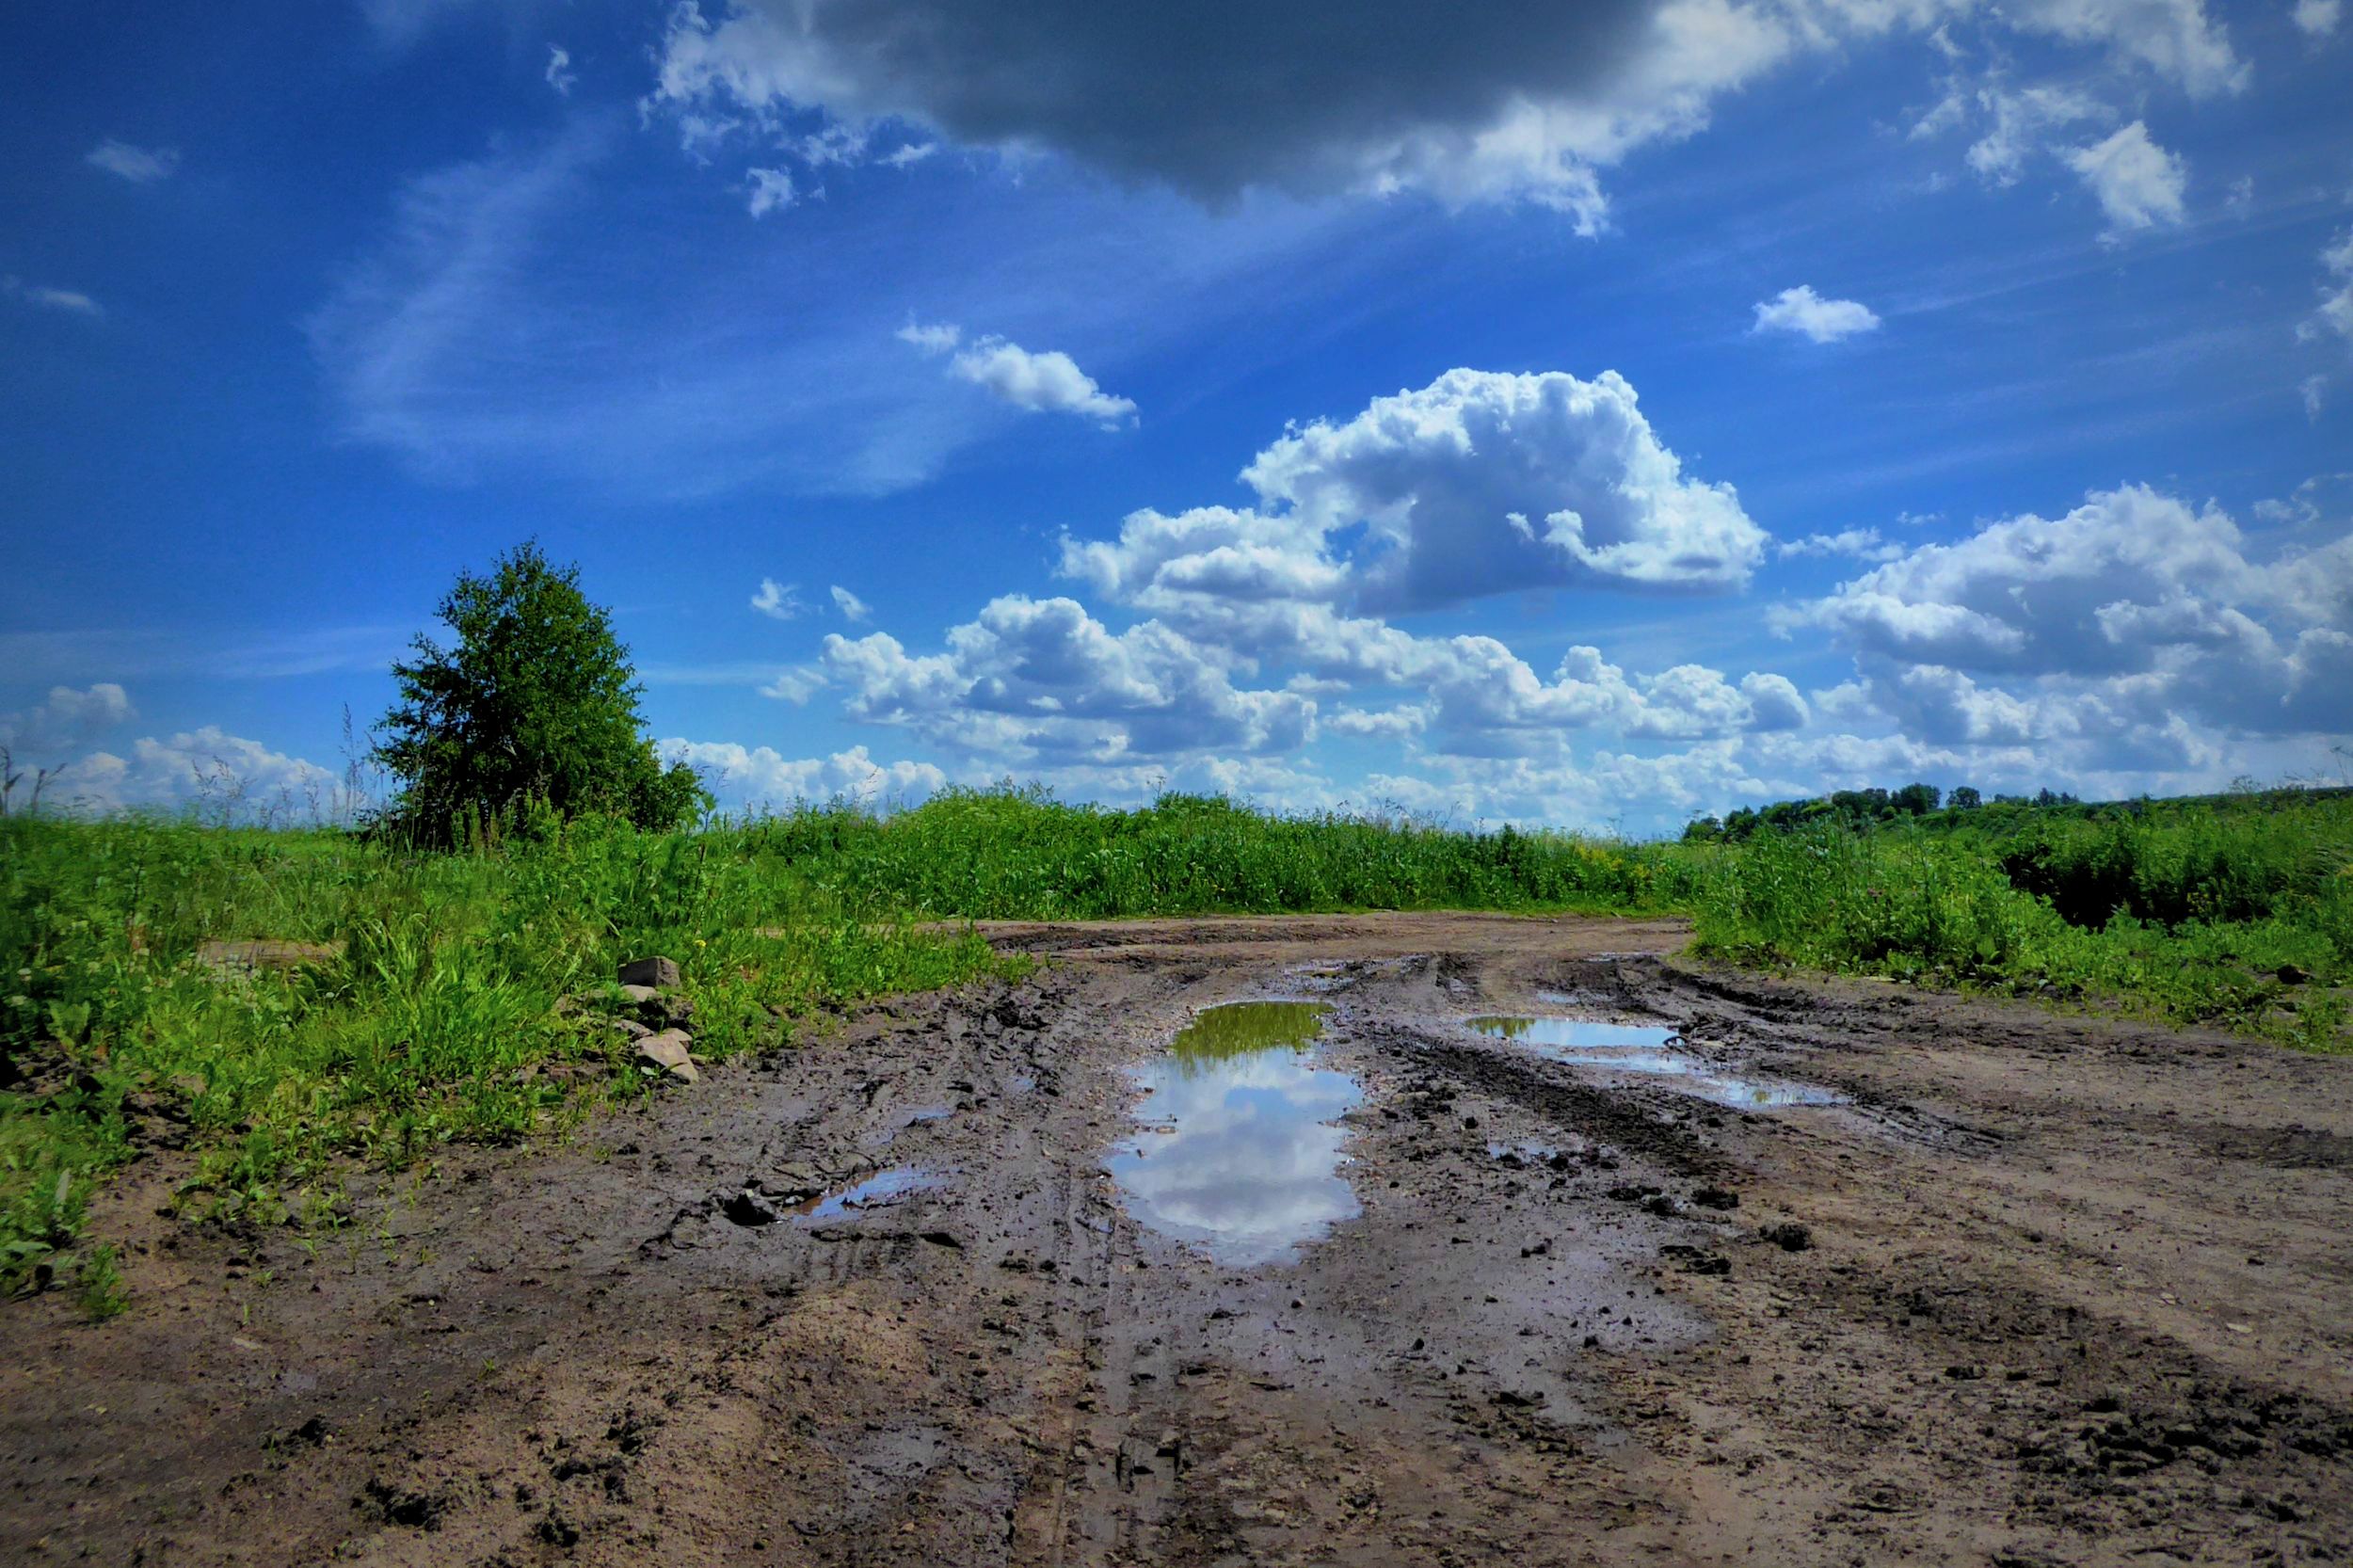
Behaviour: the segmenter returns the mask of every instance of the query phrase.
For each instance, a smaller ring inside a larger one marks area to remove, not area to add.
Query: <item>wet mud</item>
[[[131,1313],[90,1327],[56,1296],[0,1305],[0,1560],[173,1563],[2049,1563],[2344,1561],[2353,1542],[2353,1064],[2243,1042],[1863,984],[1798,984],[1689,966],[1671,922],[1367,917],[989,928],[993,939],[1051,960],[1032,981],[895,1001],[811,1042],[589,1128],[570,1148],[453,1156],[427,1180],[359,1192],[352,1224],[329,1236],[197,1229],[154,1216],[184,1156],[157,1151],[104,1195],[100,1224],[130,1239]],[[1273,1016],[1221,1005],[1272,1000],[1320,1003]]]

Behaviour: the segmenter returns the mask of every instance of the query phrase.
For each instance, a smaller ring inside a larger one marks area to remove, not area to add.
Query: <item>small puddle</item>
[[[1145,1129],[1115,1148],[1107,1162],[1132,1215],[1156,1231],[1201,1248],[1218,1262],[1240,1267],[1292,1260],[1297,1246],[1360,1211],[1352,1188],[1338,1173],[1345,1129],[1330,1124],[1362,1100],[1362,1091],[1349,1075],[1309,1065],[1308,1050],[1330,1008],[1314,1002],[1245,1002],[1203,1009],[1175,1039],[1168,1056],[1135,1071],[1148,1096],[1138,1112]]]
[[[899,1202],[917,1192],[936,1190],[945,1185],[944,1176],[910,1166],[887,1169],[852,1186],[803,1205],[793,1211],[801,1218],[811,1223],[840,1219],[860,1211]]]
[[[1466,1024],[1477,1032],[1528,1047],[1550,1058],[1582,1066],[1673,1078],[1675,1090],[1729,1108],[1831,1105],[1842,1103],[1845,1097],[1826,1089],[1777,1080],[1757,1079],[1723,1072],[1701,1058],[1675,1048],[1680,1033],[1665,1027],[1615,1024],[1576,1017],[1488,1016],[1470,1018]]]

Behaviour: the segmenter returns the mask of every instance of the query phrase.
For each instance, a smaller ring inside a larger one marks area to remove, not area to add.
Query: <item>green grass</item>
[[[1011,790],[954,792],[891,817],[837,804],[667,835],[590,821],[428,856],[339,832],[240,829],[148,818],[0,820],[0,1045],[27,1079],[0,1088],[0,1292],[72,1282],[94,1317],[120,1310],[122,1284],[111,1251],[83,1242],[88,1198],[158,1116],[184,1118],[192,1156],[181,1208],[197,1219],[337,1223],[341,1174],[357,1161],[400,1170],[454,1142],[504,1143],[563,1129],[600,1106],[654,1092],[616,1041],[589,1019],[558,1016],[558,999],[609,982],[617,960],[660,952],[682,963],[699,1054],[714,1058],[783,1041],[818,1011],[887,992],[946,985],[1000,966],[976,937],[918,924],[966,918],[1079,919],[1383,908],[1689,912],[1702,952],[1742,963],[1873,974],[2134,1010],[2324,1049],[2343,1049],[2353,966],[2353,796],[2278,794],[2236,800],[1939,813],[1865,831],[1823,823],[1728,842],[1632,844],[1558,832],[1468,832],[1397,818],[1261,815],[1222,800],[1173,795],[1144,810],[1105,810]],[[331,944],[332,957],[295,972],[228,981],[193,962],[202,940],[248,936]]]
[[[755,823],[742,831],[746,847],[787,865],[854,907],[952,917],[1052,920],[1366,909],[1658,910],[1679,907],[1690,895],[1686,858],[1666,845],[1638,845],[1555,832],[1469,833],[1406,819],[1338,815],[1269,817],[1217,797],[1169,795],[1146,809],[1120,810],[1055,802],[1039,791],[953,792],[888,819],[841,805],[808,807]]]
[[[339,1160],[406,1167],[452,1141],[504,1143],[565,1126],[596,1105],[651,1092],[620,1043],[590,1019],[557,1016],[560,997],[608,983],[619,959],[661,952],[681,962],[699,1055],[717,1058],[781,1040],[816,1009],[889,991],[942,986],[999,965],[981,942],[860,915],[744,848],[741,833],[650,835],[599,821],[474,854],[415,856],[339,833],[235,830],[136,818],[103,822],[15,819],[0,824],[0,1042],[27,1080],[0,1091],[0,1291],[43,1282],[66,1267],[95,1183],[133,1155],[132,1118],[160,1111],[185,1118],[198,1157],[181,1205],[197,1215],[263,1221],[332,1215]],[[193,962],[203,939],[269,937],[332,944],[336,956],[294,972],[227,980]],[[78,1272],[86,1291],[104,1271],[84,1256]]]
[[[2293,796],[2001,816],[1975,824],[1911,824],[1861,834],[1825,825],[1690,849],[1699,861],[1694,912],[1700,951],[1737,961],[1889,976],[2002,992],[2114,1003],[2176,1023],[2216,1024],[2315,1049],[2345,1049],[2346,985],[2353,983],[2353,801],[2342,795]]]

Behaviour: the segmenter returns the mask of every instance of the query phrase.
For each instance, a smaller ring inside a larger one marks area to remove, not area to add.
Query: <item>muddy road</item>
[[[590,1128],[568,1149],[452,1158],[431,1180],[361,1196],[355,1225],[309,1247],[296,1232],[228,1238],[152,1219],[168,1156],[136,1166],[107,1196],[101,1224],[136,1236],[130,1315],[91,1328],[54,1297],[0,1307],[0,1561],[1014,1564],[2345,1561],[2353,1544],[2353,1061],[1873,986],[1784,984],[1672,962],[1683,935],[1669,923],[1372,916],[992,929],[992,938],[1050,958],[1028,983],[896,1001],[812,1042]],[[1271,997],[1326,1003],[1312,1049],[1167,1054],[1203,1007]]]

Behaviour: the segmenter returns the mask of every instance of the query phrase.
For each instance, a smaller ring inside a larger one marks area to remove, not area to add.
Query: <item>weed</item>
[[[119,1266],[115,1248],[111,1244],[98,1243],[88,1247],[81,1256],[77,1273],[81,1305],[92,1322],[103,1322],[119,1315],[128,1307],[128,1291]]]

